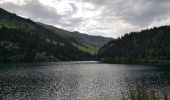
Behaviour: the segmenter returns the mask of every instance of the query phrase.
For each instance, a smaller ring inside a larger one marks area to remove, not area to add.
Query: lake
[[[154,89],[158,93],[165,90],[170,90],[170,66],[138,65],[114,64],[105,64],[93,61],[81,61],[79,62],[61,62],[39,63],[22,63],[0,64],[0,99],[14,100],[18,99],[33,100],[117,100],[121,99],[121,92],[127,92],[129,88],[134,88],[136,83],[140,83],[145,84],[146,89]]]

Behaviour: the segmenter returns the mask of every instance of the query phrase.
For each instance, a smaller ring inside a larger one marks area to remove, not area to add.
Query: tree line
[[[169,63],[170,59],[170,26],[163,26],[159,27],[155,27],[151,29],[142,30],[141,32],[132,32],[123,36],[118,38],[111,41],[105,45],[99,50],[98,57],[102,60],[107,62],[118,63]]]

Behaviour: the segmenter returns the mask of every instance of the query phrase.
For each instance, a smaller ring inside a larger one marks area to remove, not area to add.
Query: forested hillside
[[[114,63],[169,63],[170,61],[170,26],[162,26],[158,28],[155,28],[144,30],[140,32],[133,32],[125,35],[117,39],[111,41],[107,44],[102,47],[99,51],[99,52],[98,56],[100,57],[102,61]]]
[[[68,60],[66,61],[73,60],[86,60],[94,57],[89,54],[81,51],[70,44],[69,43],[55,40],[51,40],[45,37],[42,37],[40,36],[35,32],[24,31],[19,29],[15,29],[3,27],[1,28],[0,29],[0,56],[0,61],[5,62],[18,61],[16,62],[25,61],[59,61],[64,60],[62,61]]]
[[[87,52],[93,55],[97,54],[98,51],[100,47],[101,47],[108,42],[112,40],[112,38],[108,38],[99,36],[93,36],[85,34],[84,34],[77,32],[71,32],[61,29],[55,27],[50,25],[46,25],[41,23],[37,23],[52,31],[56,34],[66,39],[67,40],[69,40],[72,45],[85,52]]]
[[[12,62],[18,61],[16,62],[23,61],[60,61],[81,60],[90,60],[95,58],[95,55],[99,47],[99,46],[93,44],[93,43],[88,42],[81,43],[83,42],[77,42],[77,40],[73,38],[72,41],[68,38],[67,37],[69,36],[64,36],[63,32],[67,32],[67,34],[71,34],[72,36],[71,32],[66,31],[62,30],[63,31],[57,31],[60,29],[54,28],[53,30],[33,21],[29,19],[26,19],[10,13],[2,9],[0,9],[0,62],[9,62],[14,61]],[[91,49],[94,49],[94,52],[90,52]],[[107,37],[106,39],[105,37],[106,41],[103,42],[106,43],[107,41]],[[76,44],[81,44],[81,49],[79,45]],[[84,49],[85,48],[87,50],[82,50],[82,48]],[[71,42],[75,40],[75,43]],[[108,42],[110,40],[108,37]],[[79,39],[79,37],[76,38]]]

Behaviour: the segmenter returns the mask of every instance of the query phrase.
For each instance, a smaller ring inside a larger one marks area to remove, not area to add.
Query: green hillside
[[[52,26],[48,27],[45,27],[49,25],[42,25],[38,23],[31,21],[33,20],[23,18],[16,15],[8,12],[2,9],[0,9],[0,60],[1,62],[16,61],[59,61],[80,60],[87,60],[94,59],[95,55],[91,55],[96,53],[99,47],[100,46],[96,46],[92,43],[83,40],[83,42],[77,40],[82,40],[78,38],[80,37],[72,38],[74,34],[70,32],[59,29],[54,27],[51,29]],[[107,41],[103,42],[106,43]]]
[[[9,28],[4,27],[0,28],[0,56],[0,61],[3,62],[7,62],[18,61],[16,62],[25,61],[51,61],[70,60],[84,60],[91,56],[90,55],[82,52],[76,48],[75,48],[71,45],[67,43],[55,40],[51,40],[41,36],[34,32],[24,31],[23,30],[10,28]]]
[[[98,56],[100,57],[102,61],[114,63],[170,63],[170,26],[162,26],[162,27],[144,30],[140,32],[133,32],[129,34],[127,34],[122,37],[111,41],[100,49],[99,52]]]
[[[77,32],[71,32],[61,29],[57,28],[53,26],[47,25],[40,23],[37,24],[43,25],[46,28],[52,31],[56,34],[68,40],[72,43],[72,45],[85,52],[87,52],[93,55],[96,54],[97,54],[98,51],[100,47],[101,47],[105,44],[111,40],[113,39],[111,38],[107,38],[99,36],[92,36],[85,34],[84,34]]]

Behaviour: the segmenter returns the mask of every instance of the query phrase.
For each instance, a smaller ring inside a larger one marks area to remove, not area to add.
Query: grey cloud
[[[19,5],[12,3],[7,2],[7,3],[0,4],[0,8],[1,7],[7,10],[17,14],[20,15],[22,15],[30,18],[34,20],[35,21],[39,21],[47,24],[58,25],[68,28],[70,27],[74,27],[75,25],[75,27],[79,26],[79,25],[83,20],[83,18],[71,18],[71,15],[75,13],[77,10],[78,9],[74,4],[70,3],[70,4],[73,9],[73,11],[72,12],[68,12],[64,15],[61,15],[57,13],[56,9],[49,6],[44,5],[39,2],[38,0],[34,0],[30,1],[27,0],[25,5]]]
[[[128,7],[131,8],[126,11],[128,12],[126,12],[122,15],[123,14],[119,14],[123,17],[121,18],[135,25],[142,26],[142,27],[150,25],[153,21],[157,20],[161,20],[163,18],[168,16],[169,14],[170,5],[168,8],[168,6],[164,6],[164,3],[163,2],[159,2],[159,0],[157,0],[157,2],[153,0],[153,1],[150,2],[145,0],[142,0],[142,2],[136,5],[137,6],[139,10],[134,9],[133,6],[134,5],[136,4],[134,3],[133,5],[133,2],[130,6],[133,8]],[[166,3],[168,3],[167,1]]]
[[[69,4],[72,9],[65,14],[61,16],[58,12],[57,14],[56,8],[50,7],[51,6],[46,6],[40,3],[39,0],[26,0],[27,3],[24,5],[19,5],[11,3],[6,3],[0,4],[0,7],[4,8],[9,11],[16,13],[16,14],[25,16],[37,21],[38,21],[39,18],[41,22],[53,25],[59,25],[66,29],[71,30],[79,27],[86,30],[91,34],[101,35],[105,36],[104,33],[105,33],[111,36],[120,36],[120,34],[126,33],[131,31],[135,31],[149,26],[155,21],[160,21],[169,17],[170,15],[170,0],[73,0],[74,2]],[[90,3],[94,5],[95,7],[94,9],[86,8],[82,8],[86,10],[83,11],[90,11],[94,12],[94,13],[100,9],[102,9],[100,15],[94,17],[88,18],[84,18],[83,16],[74,18],[71,16],[77,14],[77,13],[79,9],[74,3],[75,2],[84,3]],[[100,27],[96,26],[97,27],[90,26],[90,20],[94,20],[98,23],[95,23],[100,25]],[[116,28],[117,32],[120,32],[114,34],[112,31],[112,24],[110,23],[114,23],[113,28]],[[121,26],[122,22],[125,22],[126,26]],[[63,0],[58,0],[59,2],[63,2]],[[119,24],[114,24],[117,23]],[[132,26],[127,26],[130,25]]]
[[[54,8],[47,6],[41,4],[38,0],[35,0],[31,2],[27,4],[27,5],[23,7],[28,13],[29,11],[29,14],[33,17],[37,18],[37,17],[42,19],[44,20],[48,19],[46,20],[55,20],[56,19],[57,20],[61,18],[62,16],[57,13],[55,9],[56,8]]]
[[[78,8],[74,5],[76,4],[70,3],[71,7],[73,8],[73,12],[77,12]]]
[[[101,16],[106,17],[110,16],[111,17],[116,17],[122,20],[124,20],[132,24],[133,25],[135,25],[143,27],[149,25],[155,20],[160,20],[169,16],[170,14],[170,0],[78,0],[82,2],[87,2],[92,3],[98,7],[103,7],[105,8],[103,11]]]
[[[0,4],[1,7],[7,10],[17,14],[20,15],[26,16],[36,21],[39,19],[41,19],[39,20],[45,23],[50,23],[54,24],[55,22],[56,21],[60,19],[61,19],[62,16],[58,14],[54,8],[47,6],[46,6],[42,4],[37,0],[33,0],[29,2],[26,3],[28,4],[23,5],[19,5],[12,3],[7,2],[7,3]]]

